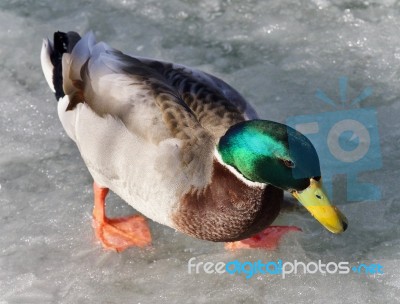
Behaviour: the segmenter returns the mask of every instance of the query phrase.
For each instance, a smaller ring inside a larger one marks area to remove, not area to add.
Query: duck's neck
[[[213,169],[211,181],[204,189],[197,189],[193,188],[182,197],[178,208],[173,217],[176,228],[187,234],[203,239],[214,241],[230,241],[242,239],[260,231],[270,224],[278,215],[283,194],[281,190],[274,187],[248,181],[233,168],[223,163],[221,157],[216,153],[213,162]]]
[[[246,185],[252,188],[260,188],[264,189],[267,185],[263,183],[254,182],[244,177],[240,172],[230,165],[225,163],[223,160],[221,155],[217,147],[214,152],[214,158],[216,162],[225,168],[239,180],[245,184]]]

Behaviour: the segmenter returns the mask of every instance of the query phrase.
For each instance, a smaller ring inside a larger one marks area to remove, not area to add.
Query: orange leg
[[[129,247],[133,246],[144,247],[150,245],[151,241],[151,236],[149,228],[145,218],[140,215],[136,215],[129,217],[110,219],[105,216],[105,199],[109,191],[109,188],[102,188],[94,182],[93,187],[94,191],[94,195],[93,226],[95,230],[96,236],[100,241],[104,248],[115,250],[119,252],[124,250]]]
[[[233,242],[225,243],[225,248],[229,250],[242,249],[262,248],[269,250],[275,250],[277,247],[282,236],[291,231],[301,231],[301,229],[295,226],[270,226],[261,232],[249,238],[242,240]]]

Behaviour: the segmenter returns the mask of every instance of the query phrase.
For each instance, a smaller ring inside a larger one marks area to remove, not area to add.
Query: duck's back
[[[96,43],[90,32],[81,39],[74,39],[74,48],[66,46],[64,54],[61,52],[62,79],[56,79],[55,75],[47,76],[47,80],[61,98],[58,107],[59,117],[67,133],[76,143],[89,170],[96,182],[111,189],[145,215],[157,221],[171,226],[169,215],[176,207],[177,199],[193,187],[200,188],[205,187],[211,180],[215,147],[218,140],[230,126],[243,120],[256,118],[255,110],[232,88],[220,79],[205,73],[179,65],[148,59],[131,57],[111,48],[104,43]],[[48,40],[42,51],[42,65],[45,71],[46,65],[53,65],[57,58],[50,58],[55,48]],[[62,86],[57,85],[56,81],[62,81]],[[72,37],[70,33],[65,38]]]

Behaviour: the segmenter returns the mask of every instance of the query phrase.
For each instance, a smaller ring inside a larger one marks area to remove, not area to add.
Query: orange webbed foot
[[[291,231],[301,231],[301,229],[295,226],[270,226],[261,232],[249,238],[243,240],[225,243],[225,249],[231,250],[242,249],[247,249],[260,248],[270,250],[275,250],[277,247],[282,236]]]
[[[151,244],[151,233],[145,218],[140,215],[136,215],[129,217],[110,219],[105,216],[105,199],[109,190],[108,188],[102,188],[94,182],[93,189],[94,187],[95,206],[93,212],[93,226],[95,230],[96,236],[102,244],[104,248],[118,251],[119,252],[125,250],[126,248],[134,246],[139,247],[144,247]]]
[[[103,222],[93,221],[93,225],[95,230],[96,236],[101,242],[103,247],[107,249],[115,250],[119,252],[133,246],[140,247],[145,247],[151,245],[151,233],[145,218],[140,215],[135,215],[131,217],[112,219],[106,218]]]

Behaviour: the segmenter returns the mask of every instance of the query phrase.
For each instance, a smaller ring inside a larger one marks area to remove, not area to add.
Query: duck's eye
[[[285,165],[286,166],[290,168],[294,168],[295,167],[295,163],[291,160],[285,159],[283,161]]]

